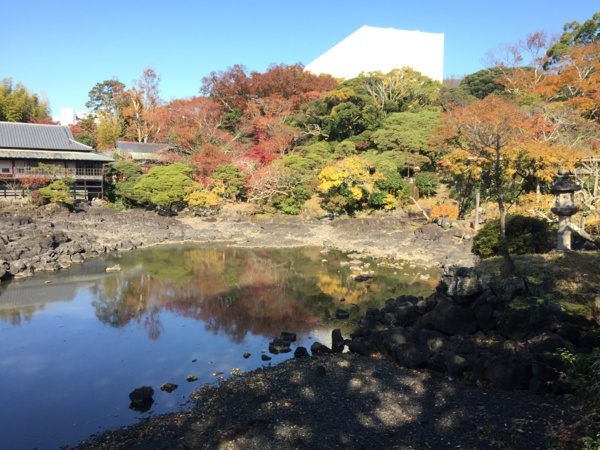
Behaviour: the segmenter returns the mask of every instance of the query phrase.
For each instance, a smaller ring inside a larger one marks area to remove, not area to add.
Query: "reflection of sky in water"
[[[279,252],[232,250],[201,250],[183,253],[180,248],[167,247],[121,255],[119,260],[96,260],[60,273],[46,274],[0,286],[0,378],[4,385],[0,393],[0,440],[3,448],[55,448],[65,444],[73,444],[93,433],[135,422],[148,415],[176,411],[203,382],[216,383],[213,373],[222,372],[226,377],[234,367],[246,371],[268,364],[261,360],[261,352],[268,349],[268,343],[282,331],[297,332],[298,339],[291,348],[302,345],[308,348],[317,339],[329,346],[331,329],[348,325],[334,320],[322,320],[341,308],[349,308],[337,295],[354,295],[349,289],[360,289],[381,304],[399,286],[407,284],[398,273],[406,269],[376,270],[375,279],[390,277],[386,286],[352,284],[350,269],[340,269],[341,254],[327,254],[328,265],[320,261],[325,257],[316,249]],[[144,385],[154,387],[154,403],[149,413],[130,411],[128,395],[133,389]],[[170,394],[159,390],[164,382],[178,383],[179,388]],[[414,294],[431,291],[431,282],[414,285]],[[106,274],[104,268],[118,262],[123,270],[116,274]],[[273,365],[294,354],[270,355]],[[371,304],[367,302],[354,311],[355,317]],[[200,381],[188,383],[186,375],[196,375]],[[415,274],[411,272],[406,279],[415,280]],[[248,359],[242,358],[245,352],[252,354]],[[175,266],[171,256],[178,255]]]

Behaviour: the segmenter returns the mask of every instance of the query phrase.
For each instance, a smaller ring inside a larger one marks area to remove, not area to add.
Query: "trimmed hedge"
[[[506,233],[508,249],[510,254],[526,254],[543,253],[552,249],[550,228],[547,222],[536,218],[520,215],[507,216],[506,225]],[[474,238],[473,241],[472,252],[482,258],[486,258],[501,255],[500,238],[500,223],[498,219],[484,225]]]

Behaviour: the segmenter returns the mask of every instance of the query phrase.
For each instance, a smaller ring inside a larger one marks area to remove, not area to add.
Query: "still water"
[[[296,333],[298,338],[292,346],[309,346],[316,340],[331,346],[331,330],[339,327],[347,338],[359,316],[370,306],[381,307],[386,299],[404,294],[429,296],[440,277],[437,270],[371,260],[317,248],[305,248],[289,250],[247,249],[185,245],[156,247],[93,260],[58,273],[44,274],[0,285],[0,444],[3,449],[54,449],[75,444],[92,434],[136,422],[141,419],[190,407],[190,394],[204,383],[216,384],[221,377],[231,376],[232,369],[246,371],[292,358],[293,353],[268,354],[268,344],[283,331]],[[155,392],[154,402],[147,412],[130,409],[129,392],[140,386],[152,386]],[[334,317],[337,309],[348,310],[351,318],[341,321]],[[168,381],[179,386],[171,394],[161,390],[160,386]],[[373,277],[360,283],[353,279],[360,272],[370,272]],[[107,272],[106,267],[120,266],[120,272]],[[197,381],[187,382],[188,375],[198,377]],[[267,362],[262,360],[263,353],[273,359]]]

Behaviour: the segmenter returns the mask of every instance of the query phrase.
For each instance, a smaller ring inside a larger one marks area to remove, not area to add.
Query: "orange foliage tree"
[[[125,106],[123,110],[123,115],[128,125],[129,132],[133,135],[137,142],[154,142],[156,137],[160,131],[160,125],[158,118],[157,111],[161,103],[158,86],[160,81],[160,77],[151,67],[144,70],[140,79],[134,82],[134,86],[122,94],[125,100]]]
[[[451,110],[443,115],[443,126],[440,130],[453,150],[448,157],[448,170],[454,175],[459,176],[466,171],[483,187],[489,189],[497,203],[500,216],[501,237],[505,241],[507,206],[514,202],[522,190],[522,184],[525,180],[537,177],[549,181],[558,168],[568,166],[573,163],[573,154],[547,141],[540,140],[540,125],[516,103],[492,94],[477,102]],[[511,261],[506,249],[505,258]]]

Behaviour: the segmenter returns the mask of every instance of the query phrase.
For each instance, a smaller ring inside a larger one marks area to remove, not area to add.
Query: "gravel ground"
[[[136,425],[105,433],[79,444],[76,449],[270,449],[543,449],[551,447],[552,430],[562,429],[575,430],[583,415],[581,406],[575,401],[562,397],[538,396],[525,392],[500,391],[458,379],[450,379],[434,373],[401,368],[386,360],[351,354],[342,354],[293,360],[226,380],[216,387],[206,387],[197,392],[197,405],[191,411],[155,417]]]

